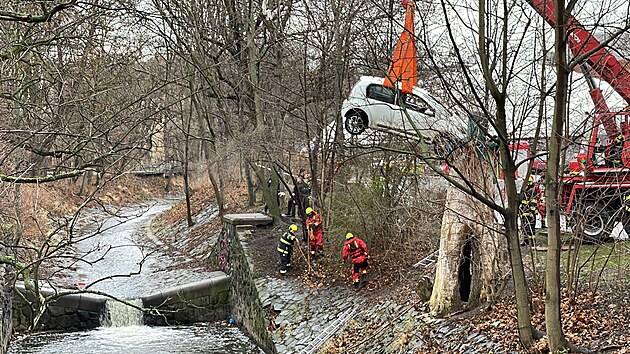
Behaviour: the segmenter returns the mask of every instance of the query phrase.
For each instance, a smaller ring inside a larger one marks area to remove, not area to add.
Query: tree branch
[[[77,0],[70,0],[70,1],[63,3],[58,4],[48,10],[44,10],[42,14],[38,15],[17,13],[15,12],[0,11],[0,21],[18,22],[33,23],[39,23],[46,22],[50,21],[55,14],[66,9],[73,7],[77,2]]]
[[[43,183],[56,181],[58,180],[70,178],[78,176],[85,172],[85,170],[75,170],[69,172],[42,177],[19,177],[11,176],[4,174],[0,173],[0,181],[12,183],[19,183],[23,184],[32,183]]]

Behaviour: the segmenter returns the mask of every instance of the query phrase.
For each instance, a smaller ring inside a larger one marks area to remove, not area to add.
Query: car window
[[[367,97],[373,99],[387,103],[394,104],[395,100],[395,95],[393,89],[388,88],[381,85],[373,84],[367,87]]]
[[[421,98],[413,94],[403,94],[402,97],[403,104],[406,108],[417,111],[430,116],[434,116],[435,114],[434,110]]]

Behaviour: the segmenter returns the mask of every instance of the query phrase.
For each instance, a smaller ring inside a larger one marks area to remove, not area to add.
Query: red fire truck
[[[596,86],[593,76],[605,81],[630,105],[630,67],[625,67],[618,59],[571,15],[567,24],[568,42],[570,50],[574,57],[585,56],[580,66],[589,86],[590,94],[595,106],[592,129],[588,143],[583,146],[575,161],[570,161],[568,174],[564,176],[563,199],[567,213],[575,225],[579,225],[586,239],[597,240],[608,238],[615,223],[621,220],[626,231],[630,236],[630,214],[626,214],[623,204],[625,197],[630,195],[630,145],[628,141],[628,126],[629,107],[622,111],[610,112],[601,89]],[[551,27],[555,27],[555,1],[545,0],[527,0]]]

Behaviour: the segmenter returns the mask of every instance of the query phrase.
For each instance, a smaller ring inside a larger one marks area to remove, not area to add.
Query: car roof
[[[437,109],[443,110],[443,113],[448,113],[448,109],[445,107],[427,91],[415,85],[412,93],[426,100],[429,104]],[[370,76],[361,76],[357,84],[363,86],[367,86],[371,84],[376,84],[383,85],[386,79],[382,77]]]

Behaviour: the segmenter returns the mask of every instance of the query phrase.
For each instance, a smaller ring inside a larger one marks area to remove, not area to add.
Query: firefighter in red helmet
[[[352,262],[352,275],[354,287],[355,289],[359,289],[360,287],[364,286],[367,281],[368,255],[368,248],[365,242],[351,233],[347,233],[345,243],[342,252],[342,260],[345,262],[349,255]]]

